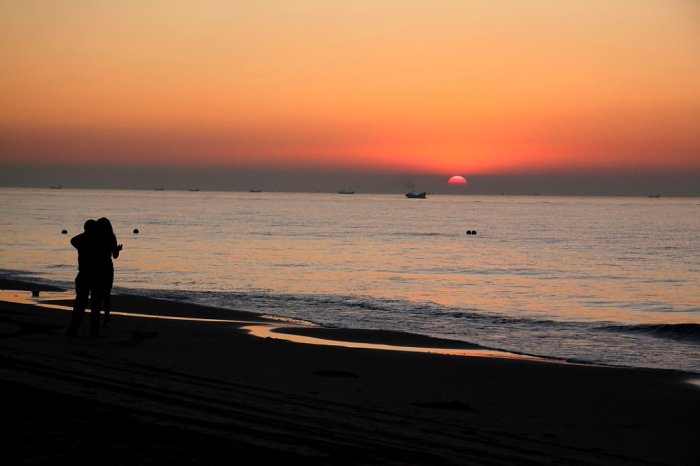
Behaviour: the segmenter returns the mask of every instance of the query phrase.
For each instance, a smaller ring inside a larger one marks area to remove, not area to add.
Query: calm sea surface
[[[471,342],[499,349],[594,363],[673,369],[700,373],[700,198],[595,198],[464,196],[434,195],[425,200],[410,200],[398,195],[69,190],[2,188],[0,192],[0,274],[5,277],[26,278],[70,287],[77,271],[76,254],[68,239],[81,232],[85,219],[108,216],[124,249],[116,264],[115,290],[298,319],[338,327],[397,330]]]

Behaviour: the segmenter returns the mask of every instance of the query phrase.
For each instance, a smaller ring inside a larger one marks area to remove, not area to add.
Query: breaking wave
[[[600,330],[622,333],[628,333],[639,334],[656,337],[691,342],[696,342],[700,345],[700,324],[690,323],[682,323],[680,324],[644,324],[620,326],[611,326],[599,327]]]

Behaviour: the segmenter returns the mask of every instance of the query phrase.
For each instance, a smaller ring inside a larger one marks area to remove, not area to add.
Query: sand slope
[[[98,339],[87,338],[87,318],[77,339],[64,337],[70,315],[64,310],[0,302],[0,378],[3,389],[3,436],[11,440],[8,454],[21,464],[58,464],[68,458],[75,464],[161,464],[175,460],[193,464],[256,464],[296,460],[304,464],[536,465],[540,464],[607,465],[697,465],[700,458],[700,388],[684,382],[688,375],[674,372],[597,367],[478,357],[463,357],[308,345],[254,337],[240,330],[241,323],[171,321],[118,315]],[[130,296],[114,296],[114,311],[262,321],[252,315]],[[374,332],[371,337],[387,343],[424,340],[400,334]],[[342,338],[352,338],[353,332],[342,331]]]

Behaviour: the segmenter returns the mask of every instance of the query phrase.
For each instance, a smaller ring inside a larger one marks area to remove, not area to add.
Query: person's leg
[[[79,273],[77,276],[75,281],[76,285],[76,297],[74,301],[74,305],[71,320],[71,324],[67,332],[67,336],[76,336],[85,311],[87,306],[90,289],[89,281]]]
[[[113,284],[113,274],[106,281],[104,292],[102,298],[104,310],[104,322],[103,326],[106,327],[109,320],[109,316],[111,309],[111,291]]]
[[[103,293],[98,286],[94,286],[92,290],[90,301],[90,306],[91,310],[90,317],[90,337],[98,337],[99,332],[100,320],[100,312],[102,305],[103,297]]]

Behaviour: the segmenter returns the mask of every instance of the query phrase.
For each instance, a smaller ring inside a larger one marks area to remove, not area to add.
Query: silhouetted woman
[[[99,249],[100,253],[97,266],[97,271],[99,286],[101,291],[104,310],[104,322],[103,327],[107,325],[111,308],[111,290],[113,285],[114,273],[112,258],[117,259],[122,248],[122,244],[118,244],[111,223],[108,219],[103,217],[97,220],[97,225],[96,232],[98,236],[100,245]]]

